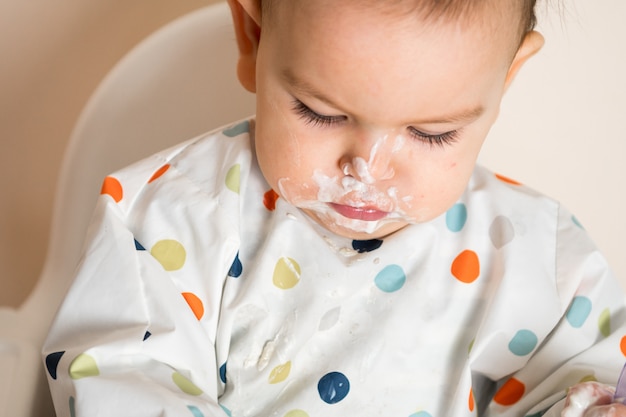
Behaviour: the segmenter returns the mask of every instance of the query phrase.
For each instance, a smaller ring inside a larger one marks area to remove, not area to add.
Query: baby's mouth
[[[329,206],[339,214],[347,218],[356,220],[367,221],[377,221],[382,219],[386,217],[389,213],[385,211],[380,210],[376,208],[368,207],[354,207],[352,206],[334,203],[328,203]]]

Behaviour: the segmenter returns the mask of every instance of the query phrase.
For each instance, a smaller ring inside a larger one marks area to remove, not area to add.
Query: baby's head
[[[534,31],[534,1],[524,0],[261,0],[230,0],[240,51],[238,74],[243,86],[257,94],[255,141],[258,162],[267,181],[281,197],[305,211],[309,216],[334,233],[355,239],[379,238],[394,232],[409,224],[428,221],[442,214],[455,203],[466,187],[482,144],[497,115],[503,94],[521,65],[541,47],[544,39]]]

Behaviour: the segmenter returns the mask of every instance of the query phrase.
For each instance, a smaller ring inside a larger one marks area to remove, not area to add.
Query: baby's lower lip
[[[329,206],[342,216],[352,219],[366,221],[376,221],[386,217],[388,213],[380,210],[371,208],[363,207],[355,207],[333,203],[329,203]]]

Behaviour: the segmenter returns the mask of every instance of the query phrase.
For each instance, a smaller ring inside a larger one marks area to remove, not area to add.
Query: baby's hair
[[[508,4],[518,8],[520,15],[519,25],[520,41],[524,38],[524,35],[535,28],[537,21],[535,9],[537,0],[357,0],[358,4],[374,9],[382,13],[399,13],[404,14],[412,12],[416,12],[421,16],[431,21],[444,20],[448,21],[459,20],[471,21],[480,11],[490,9],[496,4]],[[261,0],[263,16],[272,15],[272,10],[280,0]],[[295,0],[282,0],[291,2]]]

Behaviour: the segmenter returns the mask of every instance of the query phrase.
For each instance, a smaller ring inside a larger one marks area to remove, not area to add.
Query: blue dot
[[[388,293],[396,291],[402,288],[406,280],[406,276],[403,269],[397,265],[394,264],[387,266],[376,275],[375,279],[375,283],[378,288],[383,291]]]
[[[196,407],[191,405],[189,405],[188,408],[190,410],[194,417],[204,417],[203,413]]]
[[[370,252],[375,250],[381,247],[383,241],[379,239],[373,239],[369,240],[353,240],[352,245],[353,249],[360,253]]]
[[[244,121],[224,130],[223,133],[226,136],[231,137],[235,137],[241,134],[249,132],[249,121]]]
[[[239,258],[239,254],[238,252],[232,264],[228,273],[229,277],[237,278],[241,276],[243,268],[242,264]]]
[[[518,356],[524,356],[530,354],[535,348],[538,342],[537,336],[530,330],[523,329],[519,330],[509,343],[509,350],[514,354]]]
[[[50,354],[46,356],[45,361],[46,366],[49,373],[52,379],[57,380],[57,370],[58,364],[65,352],[64,350],[59,352],[55,352]]]
[[[446,214],[446,224],[449,230],[453,232],[458,232],[463,229],[467,219],[467,209],[464,203],[458,203],[449,209]]]
[[[225,362],[220,368],[219,370],[220,378],[223,383],[225,383],[227,382],[226,375],[227,363]]]
[[[350,384],[345,375],[339,372],[330,372],[322,377],[318,383],[318,393],[323,401],[329,404],[335,404],[343,400],[348,394],[350,390]]]
[[[141,251],[145,251],[145,248],[135,239],[134,238],[135,248],[136,250]]]
[[[432,417],[431,414],[425,411],[421,411],[410,415],[409,417]]]
[[[590,299],[586,297],[582,296],[576,296],[573,300],[566,314],[566,318],[572,327],[576,328],[580,328],[584,323],[588,317],[591,311],[592,307],[592,303]]]

